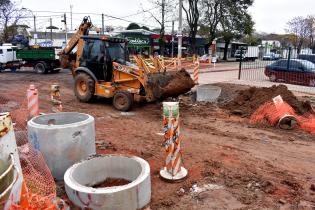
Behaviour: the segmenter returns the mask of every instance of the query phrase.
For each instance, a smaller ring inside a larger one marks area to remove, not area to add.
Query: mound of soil
[[[293,107],[297,114],[304,114],[311,111],[312,109],[311,105],[309,101],[303,102],[305,101],[299,101],[294,95],[291,91],[289,91],[285,85],[281,85],[277,86],[275,85],[269,88],[262,88],[252,87],[248,89],[240,91],[238,95],[231,101],[222,106],[227,109],[233,112],[238,112],[236,113],[249,116],[254,112],[262,105],[266,102],[279,95],[283,98],[283,100]]]

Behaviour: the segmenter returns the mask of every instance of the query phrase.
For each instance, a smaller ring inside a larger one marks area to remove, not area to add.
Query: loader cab
[[[116,62],[125,65],[127,56],[126,45],[127,43],[125,39],[121,39],[104,36],[90,37],[92,36],[83,36],[84,42],[83,51],[80,60],[80,67],[85,67],[93,73],[97,80],[102,81],[111,81],[112,77],[112,73],[113,69],[112,62]]]

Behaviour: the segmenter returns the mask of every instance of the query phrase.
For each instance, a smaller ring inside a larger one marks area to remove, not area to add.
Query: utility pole
[[[102,14],[102,34],[104,35],[105,34],[104,23],[104,14]]]
[[[68,41],[67,32],[67,24],[66,17],[66,13],[64,13],[64,19],[61,21],[64,22],[65,32],[65,43],[67,46],[67,39]]]
[[[161,10],[162,15],[161,28],[160,38],[161,42],[160,47],[160,53],[163,57],[164,56],[165,46],[164,42],[165,26],[165,0],[162,0],[162,6],[161,4],[162,12]]]
[[[172,47],[171,51],[172,49],[171,54],[172,59],[174,56],[174,40],[175,42],[174,35],[174,19],[172,22]]]
[[[36,17],[34,14],[33,18],[34,22],[34,34],[35,42],[35,46],[37,43],[37,35],[36,31],[37,33],[36,24]]]
[[[179,19],[178,36],[178,68],[181,69],[181,65],[182,49],[182,4],[183,4],[182,0],[179,0]]]
[[[53,38],[52,31],[52,18],[50,18],[50,37],[52,42],[53,40],[53,39],[52,36]]]
[[[73,18],[72,13],[73,5],[70,5],[70,11],[71,25],[71,31],[73,31],[73,23],[72,20],[73,22],[72,16]]]

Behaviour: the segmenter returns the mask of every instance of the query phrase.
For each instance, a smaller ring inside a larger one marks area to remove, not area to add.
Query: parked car
[[[299,54],[297,58],[299,59],[306,60],[311,61],[309,62],[315,63],[315,54]]]
[[[263,60],[276,60],[276,54],[274,53],[268,53],[263,56]]]
[[[315,64],[309,61],[298,59],[291,59],[288,63],[288,59],[281,59],[271,64],[266,66],[265,70],[265,74],[272,82],[279,81],[295,84],[300,84],[304,85],[315,86]]]

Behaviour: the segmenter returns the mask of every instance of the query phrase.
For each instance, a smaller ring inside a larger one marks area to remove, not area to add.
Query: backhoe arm
[[[86,16],[85,18],[84,16],[82,23],[81,23],[79,28],[75,33],[67,45],[60,54],[61,67],[64,68],[66,68],[70,66],[69,55],[73,49],[77,46],[76,58],[75,63],[72,67],[72,71],[73,73],[73,69],[77,67],[79,64],[79,59],[81,56],[83,45],[83,40],[79,38],[82,36],[87,35],[88,35],[89,31],[89,30],[92,26],[92,21],[91,23],[90,17]]]

